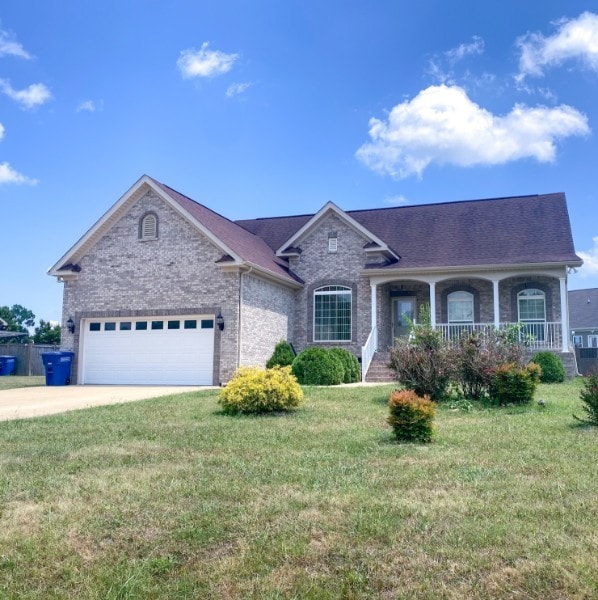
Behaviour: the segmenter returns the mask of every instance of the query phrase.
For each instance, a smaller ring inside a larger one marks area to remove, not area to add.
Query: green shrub
[[[511,404],[527,404],[531,402],[537,386],[540,380],[541,372],[541,368],[536,364],[532,362],[524,367],[520,367],[512,363],[503,365],[496,370],[492,388],[494,397],[500,405]]]
[[[276,366],[291,366],[296,355],[291,345],[286,340],[282,340],[276,344],[274,351],[272,355],[266,364],[266,368],[270,369]]]
[[[292,363],[292,372],[301,385],[337,385],[343,382],[344,372],[344,368],[338,356],[323,348],[314,347],[310,347],[299,353]]]
[[[451,376],[451,365],[449,349],[443,340],[441,332],[424,325],[415,325],[408,340],[398,339],[395,346],[391,349],[390,354],[389,368],[395,372],[395,378],[408,389],[413,391],[420,396],[428,396],[435,401],[441,401],[445,395]]]
[[[598,426],[598,374],[594,373],[591,373],[583,378],[583,388],[579,395],[583,403],[582,408],[585,412],[588,418],[587,419],[575,418],[586,423]]]
[[[247,413],[259,413],[292,410],[301,404],[303,393],[296,379],[291,373],[291,368],[287,367],[276,367],[266,370],[255,367],[242,367],[238,369],[229,383],[221,390],[218,402],[226,414]]]
[[[433,432],[433,421],[435,414],[435,404],[427,397],[420,397],[413,391],[403,390],[392,392],[389,401],[390,414],[387,420],[393,429],[398,442],[419,442],[426,443],[431,441]]]
[[[489,395],[496,369],[501,365],[512,363],[520,366],[524,366],[523,355],[523,346],[510,330],[498,330],[491,327],[483,331],[468,332],[460,337],[458,346],[451,350],[451,358],[454,382],[460,386],[466,398],[478,400]]]
[[[358,361],[354,354],[347,350],[342,348],[332,348],[328,351],[335,355],[339,360],[343,366],[344,370],[343,383],[352,383],[360,380],[360,366]]]
[[[534,355],[532,361],[540,366],[542,371],[541,378],[541,383],[562,383],[565,379],[565,370],[561,359],[553,353],[547,351],[543,351]]]

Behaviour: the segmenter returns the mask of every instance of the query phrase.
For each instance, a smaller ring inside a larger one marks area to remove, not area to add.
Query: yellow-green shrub
[[[296,379],[291,373],[290,367],[276,367],[266,370],[255,367],[240,367],[229,383],[220,392],[219,403],[226,414],[245,413],[259,413],[291,410],[299,406],[303,398],[303,392]]]
[[[435,414],[435,405],[428,396],[420,397],[415,392],[406,390],[392,392],[389,401],[390,414],[387,420],[394,430],[395,435],[398,441],[413,442],[431,442],[433,429],[433,421]]]

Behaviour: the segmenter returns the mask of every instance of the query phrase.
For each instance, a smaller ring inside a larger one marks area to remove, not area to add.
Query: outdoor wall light
[[[75,330],[75,325],[71,317],[70,319],[70,316],[66,323],[68,331],[72,334],[74,334]]]
[[[221,313],[220,311],[216,317],[216,320],[218,327],[220,331],[223,331],[224,327],[224,319]]]

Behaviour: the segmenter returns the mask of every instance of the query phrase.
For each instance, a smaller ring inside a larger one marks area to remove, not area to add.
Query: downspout
[[[243,276],[252,272],[253,268],[251,265],[247,271],[240,271],[239,276],[239,296],[238,303],[239,301],[238,310],[238,342],[237,365],[238,369],[241,365],[241,357],[242,335],[242,316],[243,294]]]

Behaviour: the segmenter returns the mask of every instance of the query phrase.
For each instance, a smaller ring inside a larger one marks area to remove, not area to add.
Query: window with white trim
[[[535,340],[542,341],[545,339],[546,306],[545,293],[538,289],[531,288],[520,291],[517,296],[518,308],[518,321],[524,325],[524,332],[532,336]]]
[[[314,342],[346,342],[351,341],[352,313],[352,291],[349,287],[333,285],[317,288],[314,292],[314,309],[313,314]]]
[[[581,347],[583,343],[583,336],[581,335],[573,335],[572,337],[573,345],[576,347]]]
[[[598,348],[598,335],[588,335],[588,347],[593,348]]]
[[[474,320],[474,297],[472,293],[464,291],[455,291],[447,295],[447,306],[448,322],[451,324],[473,324]]]
[[[141,240],[152,240],[157,239],[158,235],[158,222],[157,217],[154,213],[149,213],[142,217],[140,225],[140,232],[139,236]]]

